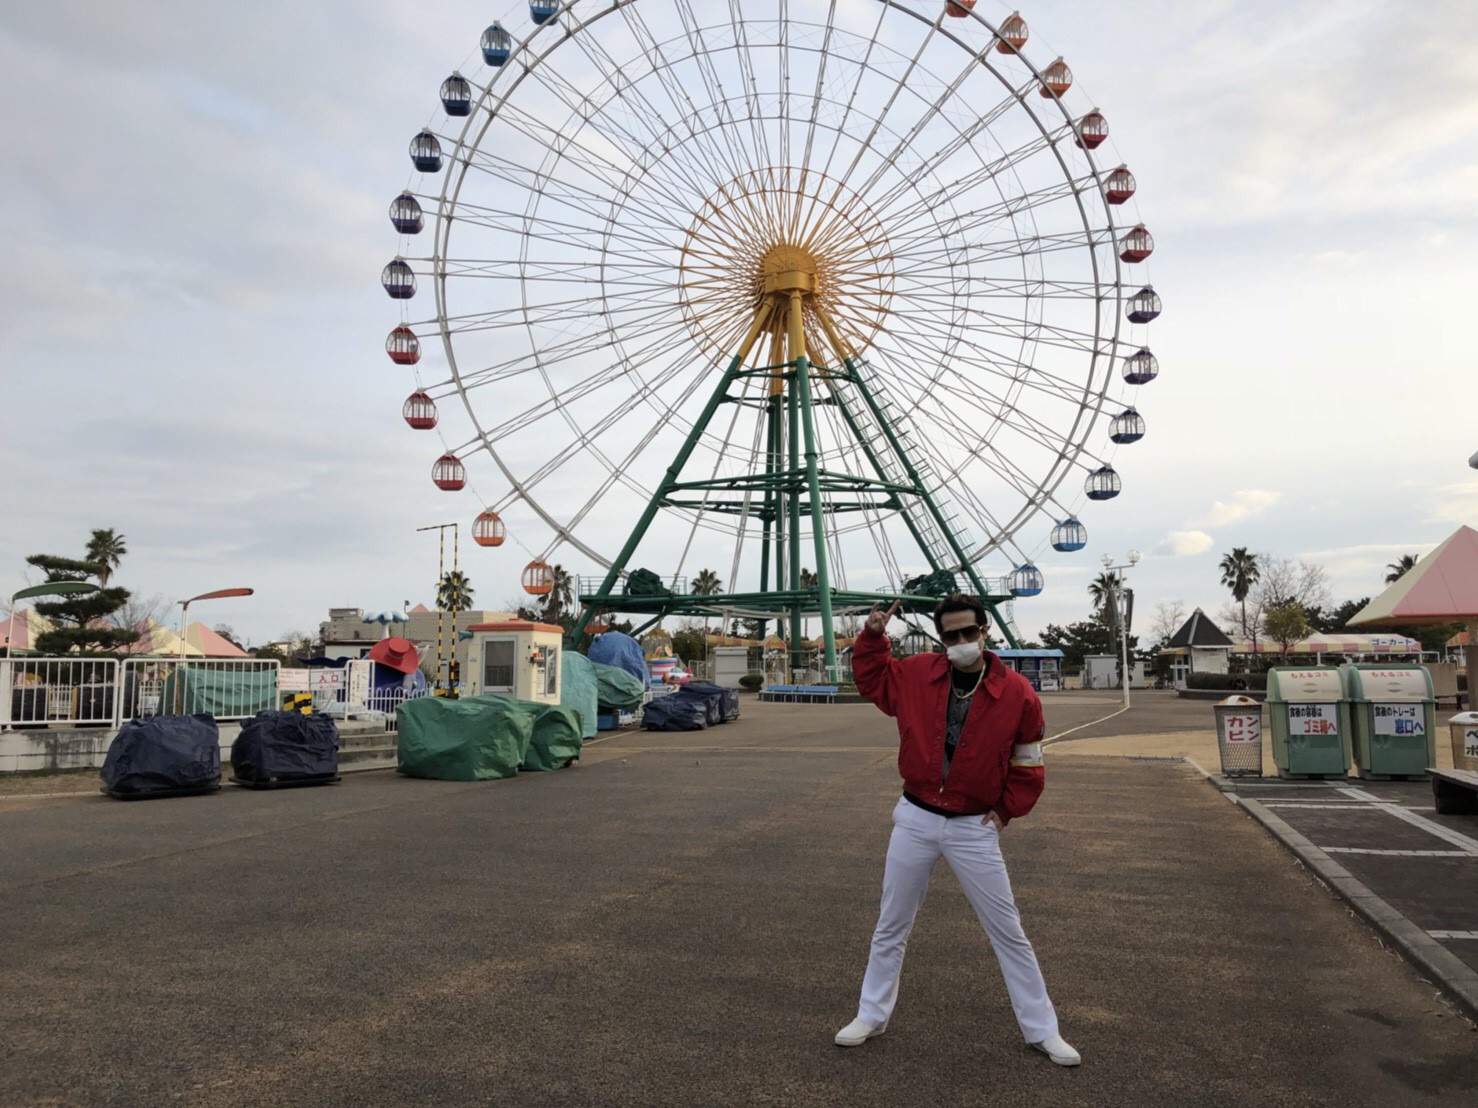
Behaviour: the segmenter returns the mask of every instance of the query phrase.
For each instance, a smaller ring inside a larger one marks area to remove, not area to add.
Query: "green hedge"
[[[746,691],[754,692],[760,689],[764,685],[765,681],[764,675],[760,673],[747,673],[739,678],[739,686]]]
[[[1267,683],[1267,673],[1222,674],[1193,672],[1187,675],[1187,687],[1193,689],[1236,691],[1249,690],[1266,691]]]

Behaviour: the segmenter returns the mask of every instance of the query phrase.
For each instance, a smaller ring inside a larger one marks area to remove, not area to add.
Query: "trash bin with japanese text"
[[[1381,780],[1426,777],[1427,767],[1435,765],[1435,702],[1429,670],[1419,665],[1385,664],[1346,665],[1342,671],[1346,699],[1350,701],[1353,763],[1360,778]]]
[[[1351,732],[1349,704],[1345,701],[1340,670],[1336,667],[1273,667],[1267,671],[1267,700],[1273,759],[1280,778],[1347,777],[1351,759]]]
[[[1262,772],[1262,705],[1254,699],[1244,696],[1233,696],[1216,703],[1214,709],[1222,776],[1260,776]]]
[[[1452,745],[1453,763],[1455,769],[1478,772],[1478,712],[1466,712],[1452,717],[1449,721]]]

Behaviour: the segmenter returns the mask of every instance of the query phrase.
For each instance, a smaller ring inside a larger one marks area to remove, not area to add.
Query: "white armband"
[[[1040,741],[1031,743],[1020,743],[1013,746],[1010,766],[1043,766],[1043,756],[1042,745]]]

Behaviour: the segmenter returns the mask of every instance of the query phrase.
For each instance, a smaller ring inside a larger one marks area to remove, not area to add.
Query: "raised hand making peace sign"
[[[895,600],[891,606],[885,611],[879,612],[877,603],[874,603],[865,623],[865,629],[868,633],[879,634],[883,633],[891,617],[896,614],[901,605],[901,600]]]

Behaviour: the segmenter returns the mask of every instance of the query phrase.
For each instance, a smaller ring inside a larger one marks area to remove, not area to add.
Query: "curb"
[[[1240,796],[1234,800],[1263,826],[1322,881],[1346,900],[1357,913],[1392,942],[1404,957],[1448,994],[1470,1019],[1478,1020],[1478,973],[1381,898],[1291,826],[1256,800]]]

